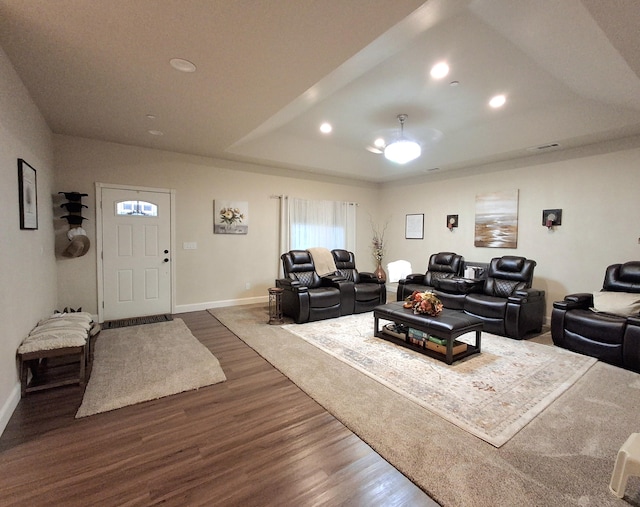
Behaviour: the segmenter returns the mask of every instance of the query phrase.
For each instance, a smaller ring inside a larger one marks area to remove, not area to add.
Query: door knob
[[[169,262],[169,260],[170,259],[166,258],[164,260],[165,264],[167,262]]]
[[[164,251],[165,254],[168,254],[169,252],[166,248]]]

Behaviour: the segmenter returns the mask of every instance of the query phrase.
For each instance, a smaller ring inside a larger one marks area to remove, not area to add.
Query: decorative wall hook
[[[562,218],[562,209],[550,209],[546,210],[543,210],[542,215],[542,225],[547,227],[550,231],[554,226],[560,226]]]
[[[447,215],[447,226],[452,233],[454,227],[457,228],[458,226],[458,215]]]

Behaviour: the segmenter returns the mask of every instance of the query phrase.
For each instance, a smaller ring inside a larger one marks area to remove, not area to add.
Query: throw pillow
[[[640,293],[633,293],[601,291],[593,294],[594,298],[594,307],[591,309],[596,312],[601,312],[613,314],[626,317],[632,315],[636,315],[640,313]]]

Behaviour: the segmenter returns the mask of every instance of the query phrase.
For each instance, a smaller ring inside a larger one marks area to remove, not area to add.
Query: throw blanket
[[[323,276],[335,273],[337,270],[332,254],[328,249],[319,247],[307,249],[313,260],[316,271],[319,276]]]

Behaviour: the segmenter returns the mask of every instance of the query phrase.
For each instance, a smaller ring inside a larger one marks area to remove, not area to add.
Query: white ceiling
[[[0,0],[0,42],[53,132],[217,158],[379,182],[408,177],[438,168],[445,171],[532,155],[536,146],[558,143],[561,149],[640,134],[640,8],[634,0],[223,0]],[[408,114],[404,132],[423,144],[423,156],[402,167],[366,150],[377,135],[398,135],[398,113]],[[428,75],[431,65],[445,59],[452,70],[445,80],[435,81]],[[180,73],[168,64],[171,58],[185,58],[198,66],[195,73]],[[504,92],[508,104],[496,111],[486,106],[490,96]],[[335,127],[330,135],[322,135],[317,128],[325,120]],[[163,136],[151,136],[148,130],[161,130]]]

